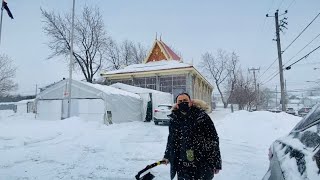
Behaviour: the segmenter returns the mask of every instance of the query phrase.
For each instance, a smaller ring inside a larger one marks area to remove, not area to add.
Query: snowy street
[[[110,180],[133,179],[137,172],[149,164],[162,159],[166,144],[168,132],[168,126],[157,126],[152,123],[136,122],[124,123],[107,126],[75,117],[61,121],[34,120],[34,115],[28,114],[18,115],[8,111],[0,111],[0,179],[12,180],[17,179],[106,179]],[[213,179],[224,180],[241,179],[252,180],[261,179],[268,167],[268,149],[273,140],[288,133],[301,118],[284,113],[256,112],[239,111],[232,114],[227,110],[219,109],[211,114],[220,138],[220,145],[223,162],[223,170]],[[157,177],[154,179],[169,180],[169,166],[162,165],[150,170]]]

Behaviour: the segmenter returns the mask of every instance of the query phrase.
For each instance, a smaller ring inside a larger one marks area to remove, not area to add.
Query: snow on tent
[[[137,94],[143,99],[143,116],[146,121],[153,119],[153,113],[155,108],[160,104],[171,104],[173,103],[173,99],[172,94],[155,90],[151,89],[144,88],[138,87],[133,86],[121,83],[116,83],[109,86],[113,87],[126,91]],[[149,105],[150,110],[148,112],[148,102],[152,101],[152,107],[151,109]]]
[[[142,99],[136,94],[128,92],[104,85],[90,83],[72,80],[71,97],[71,116],[78,116],[84,119],[89,120],[99,121],[102,123],[116,123],[134,121],[142,121]],[[68,112],[68,93],[67,89],[69,80],[66,79],[54,84],[38,94],[35,101],[37,114],[37,118],[41,119],[58,120],[67,118]]]

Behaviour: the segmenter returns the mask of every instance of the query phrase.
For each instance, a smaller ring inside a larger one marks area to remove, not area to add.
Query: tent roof
[[[90,83],[81,81],[77,81],[85,85],[92,87],[105,93],[110,95],[115,94],[126,96],[130,96],[135,98],[140,99],[140,96],[137,95],[133,93],[129,92],[113,87],[107,86],[108,85],[94,84]]]
[[[140,100],[141,99],[139,95],[125,91],[112,87],[106,85],[94,84],[86,82],[76,80],[72,80],[72,92],[74,91],[73,88],[76,88],[77,87],[81,89],[87,89],[88,92],[90,92],[95,95],[98,96],[99,92],[100,92],[107,95],[119,95],[131,97],[135,98]],[[64,93],[66,90],[67,84],[69,81],[70,80],[66,79],[65,80],[58,82],[46,89],[37,96],[37,99],[44,97],[51,92],[57,89],[65,88],[63,89]],[[53,96],[59,98],[63,97],[63,93],[60,93]],[[73,97],[74,95],[74,93],[70,95]]]

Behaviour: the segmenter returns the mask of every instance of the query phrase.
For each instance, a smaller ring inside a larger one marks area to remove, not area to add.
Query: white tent
[[[142,121],[142,99],[136,94],[120,90],[112,87],[73,80],[72,79],[71,98],[71,116],[78,116],[88,120],[95,120],[104,123],[116,123],[132,121]],[[36,98],[35,102],[36,106],[37,116],[40,119],[49,119],[54,120],[67,118],[68,112],[68,93],[67,89],[69,80],[67,79],[59,82],[42,91]]]
[[[160,104],[172,104],[173,102],[173,98],[172,94],[155,90],[151,89],[144,88],[138,87],[133,86],[121,83],[116,83],[109,86],[113,87],[126,91],[137,94],[143,99],[143,116],[145,120],[147,109],[147,104],[152,98],[152,112],[154,112],[154,109]],[[151,97],[150,99],[150,95],[151,93]]]

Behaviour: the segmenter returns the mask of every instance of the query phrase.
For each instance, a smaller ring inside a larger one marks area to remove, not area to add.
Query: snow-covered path
[[[147,165],[161,159],[165,148],[168,131],[168,126],[156,126],[152,123],[135,122],[118,124],[107,126],[75,118],[68,119],[63,121],[48,121],[34,120],[32,115],[15,115],[8,117],[10,113],[0,115],[0,179],[12,180],[19,179],[106,179],[110,180],[133,179],[136,173]],[[220,137],[220,144],[223,161],[223,170],[214,178],[221,180],[244,179],[248,180],[261,179],[268,167],[267,155],[269,146],[274,139],[287,133],[300,119],[287,114],[275,114],[267,112],[255,112],[251,113],[243,111],[231,114],[225,110],[218,110],[211,114]],[[158,180],[169,180],[169,166],[162,165],[151,170]]]

